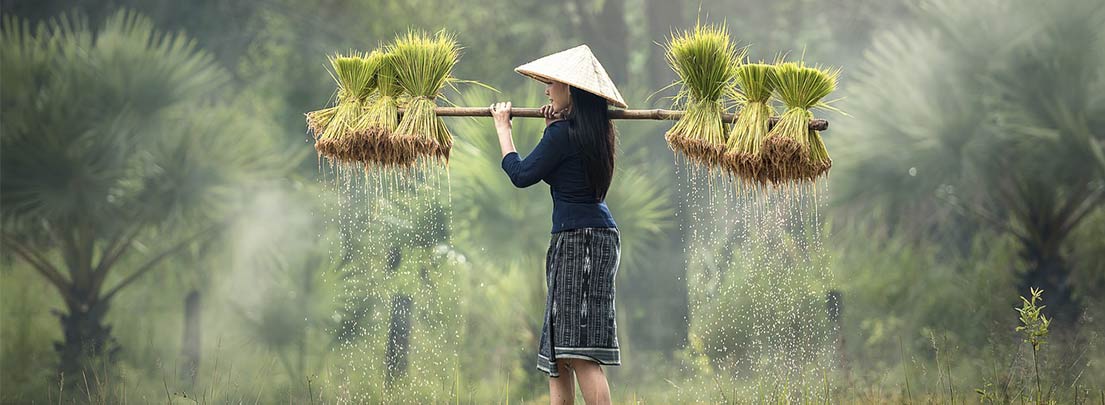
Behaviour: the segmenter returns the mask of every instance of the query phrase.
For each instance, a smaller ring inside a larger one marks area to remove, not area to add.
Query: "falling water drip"
[[[452,402],[458,398],[455,391],[440,389],[453,386],[458,359],[459,335],[463,319],[455,310],[459,305],[457,269],[449,258],[453,249],[448,233],[452,217],[451,205],[445,203],[442,167],[424,165],[410,168],[388,168],[331,162],[324,174],[323,211],[334,213],[324,219],[332,231],[323,236],[329,246],[330,262],[336,274],[325,279],[333,283],[339,299],[336,329],[331,333],[339,338],[332,351],[340,358],[334,371],[335,398],[337,403],[371,403],[405,401],[416,403]],[[343,267],[336,266],[348,257],[353,259]]]
[[[771,401],[823,402],[823,376],[830,369],[833,348],[827,343],[832,332],[824,307],[824,294],[832,284],[831,275],[824,263],[820,211],[827,195],[826,182],[772,186],[743,182],[691,167],[685,183],[678,185],[688,198],[686,209],[690,218],[680,224],[684,231],[690,301],[691,341],[703,344],[687,349],[710,357],[721,370],[706,386],[718,386],[718,392],[737,392],[748,398],[761,398]],[[678,392],[682,401],[696,402],[718,400],[723,398],[700,391]],[[688,375],[701,375],[693,370],[686,370]]]

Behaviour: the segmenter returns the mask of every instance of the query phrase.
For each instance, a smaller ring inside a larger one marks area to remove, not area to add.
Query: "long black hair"
[[[569,127],[569,140],[583,156],[584,167],[588,180],[594,191],[596,201],[603,201],[611,184],[614,171],[616,129],[610,119],[606,99],[584,90],[570,86],[571,109],[568,117]]]

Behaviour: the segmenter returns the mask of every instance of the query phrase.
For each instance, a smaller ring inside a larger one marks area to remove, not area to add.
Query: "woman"
[[[510,119],[510,102],[496,103],[491,107],[502,152],[502,167],[516,187],[524,188],[543,180],[550,185],[553,203],[552,236],[546,258],[547,299],[536,368],[549,374],[550,399],[553,404],[572,404],[574,397],[573,374],[577,380],[587,404],[610,404],[610,393],[602,365],[620,365],[615,312],[615,281],[620,255],[620,236],[615,222],[604,200],[614,174],[615,129],[609,118],[607,104],[627,107],[609,77],[585,44],[518,67],[516,71],[546,83],[545,92],[551,103],[540,108],[546,119],[546,128],[540,142],[525,159],[521,159],[513,146]]]

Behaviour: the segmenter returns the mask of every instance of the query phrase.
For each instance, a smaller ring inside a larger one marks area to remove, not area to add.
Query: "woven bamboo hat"
[[[553,81],[565,83],[607,99],[610,104],[623,108],[628,108],[621,95],[605,70],[587,45],[582,45],[543,57],[515,68],[516,72],[546,83]]]

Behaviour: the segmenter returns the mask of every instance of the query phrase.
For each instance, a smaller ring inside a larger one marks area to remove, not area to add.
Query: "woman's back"
[[[546,128],[540,142],[525,159],[521,159],[516,152],[512,152],[503,157],[502,167],[517,187],[524,188],[541,181],[550,185],[551,196],[553,200],[552,233],[573,229],[588,227],[617,227],[605,202],[597,198],[594,188],[588,179],[585,163],[581,152],[570,142],[567,119],[550,123]]]

